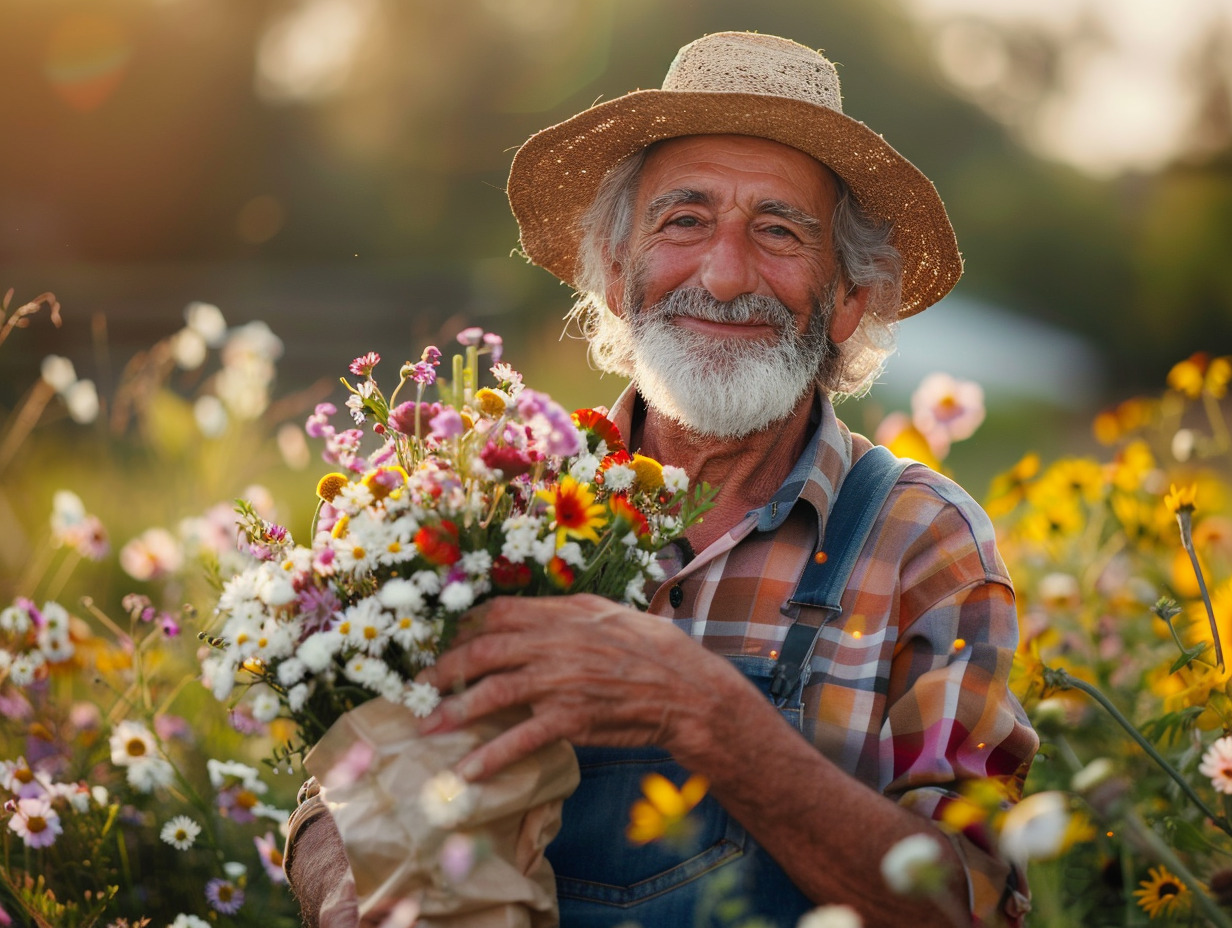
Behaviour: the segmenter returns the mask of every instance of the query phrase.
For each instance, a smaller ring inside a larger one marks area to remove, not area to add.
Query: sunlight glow
[[[1153,0],[1006,0],[992,5],[983,0],[904,0],[905,8],[931,30],[938,64],[947,79],[990,113],[1014,129],[1030,148],[1098,176],[1159,168],[1204,135],[1200,109],[1205,91],[1194,64],[1205,54],[1220,62],[1227,58],[1210,45],[1232,29],[1232,0],[1179,0],[1165,5]],[[1232,67],[1225,64],[1216,72],[1232,94]]]

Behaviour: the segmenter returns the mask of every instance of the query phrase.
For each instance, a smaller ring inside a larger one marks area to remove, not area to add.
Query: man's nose
[[[710,240],[700,268],[700,285],[719,301],[727,302],[739,296],[757,291],[760,279],[757,271],[753,245],[742,228],[720,226]]]

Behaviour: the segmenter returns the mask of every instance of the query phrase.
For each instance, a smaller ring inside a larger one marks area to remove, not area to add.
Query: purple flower
[[[469,347],[479,345],[484,339],[484,331],[481,327],[475,326],[463,329],[457,336],[457,340],[461,345]]]
[[[373,369],[380,360],[379,354],[375,352],[369,352],[351,361],[349,368],[350,372],[358,376],[370,376]]]
[[[231,915],[237,913],[244,901],[244,891],[230,881],[220,878],[214,878],[209,881],[205,888],[205,894],[207,901],[212,908],[223,914]]]
[[[178,623],[172,615],[168,613],[163,613],[160,619],[160,624],[163,632],[166,637],[171,638],[177,637],[180,633],[181,629]]]
[[[462,435],[466,429],[460,414],[457,410],[451,407],[445,407],[430,421],[431,436],[439,441]]]
[[[545,394],[524,388],[515,399],[520,417],[525,421],[544,452],[549,455],[568,456],[578,454],[585,446],[582,436],[572,421],[571,414]]]
[[[306,636],[326,628],[334,615],[342,606],[331,587],[322,589],[313,586],[308,586],[298,594],[298,613],[303,622],[303,635]],[[334,554],[333,549],[326,549],[321,555],[329,554],[331,562]]]
[[[35,628],[42,628],[45,624],[45,619],[33,601],[24,597],[17,597],[14,602],[15,606],[25,612],[29,617]]]

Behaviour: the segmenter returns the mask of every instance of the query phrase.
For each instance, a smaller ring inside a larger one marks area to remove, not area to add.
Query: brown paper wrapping
[[[321,785],[321,794],[338,826],[355,878],[361,916],[376,916],[403,898],[413,899],[419,906],[419,926],[426,928],[555,928],[559,920],[553,872],[543,852],[559,829],[562,802],[578,785],[578,768],[573,749],[564,741],[552,744],[471,788],[476,791],[474,809],[452,829],[443,830],[430,825],[420,806],[419,795],[424,783],[527,715],[514,712],[482,720],[461,731],[418,736],[419,720],[407,708],[376,698],[340,717],[305,759],[305,766]],[[451,884],[438,862],[443,842],[452,833],[463,833],[488,847],[465,879]]]

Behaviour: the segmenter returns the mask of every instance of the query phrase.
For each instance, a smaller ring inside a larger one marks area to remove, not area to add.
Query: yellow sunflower
[[[1138,904],[1152,919],[1175,912],[1187,911],[1191,901],[1189,889],[1164,866],[1149,869],[1149,879],[1140,882],[1141,888],[1133,892]]]

